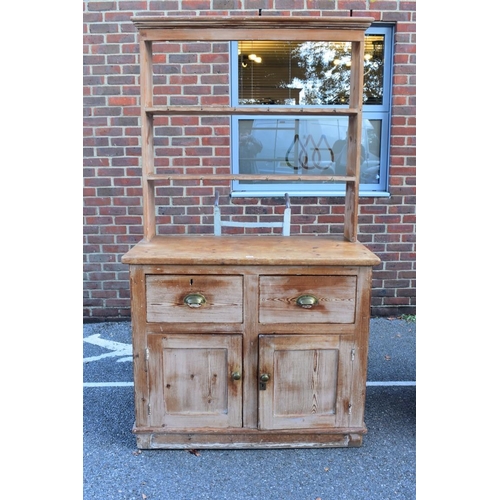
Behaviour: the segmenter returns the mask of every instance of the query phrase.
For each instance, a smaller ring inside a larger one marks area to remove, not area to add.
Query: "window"
[[[345,147],[348,118],[344,116],[302,116],[293,114],[294,106],[321,107],[347,107],[349,96],[350,58],[351,43],[341,42],[244,41],[231,43],[231,106],[262,106],[263,112],[250,118],[246,115],[233,115],[232,120],[232,164],[234,173],[304,175],[345,175],[346,152]],[[387,181],[392,70],[392,28],[379,26],[368,28],[365,39],[364,93],[360,190],[363,195],[387,192]],[[233,181],[233,195],[270,195],[287,193],[298,195],[344,195],[345,184],[320,181]],[[290,107],[290,115],[273,115],[272,106]]]

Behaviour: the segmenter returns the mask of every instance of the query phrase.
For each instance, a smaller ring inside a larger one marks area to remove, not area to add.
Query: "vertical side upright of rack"
[[[349,116],[348,134],[347,141],[347,160],[346,175],[355,177],[355,181],[346,181],[344,237],[348,241],[355,242],[357,238],[358,226],[359,194],[360,165],[361,147],[362,110],[363,94],[363,77],[364,35],[355,41],[352,41],[351,52],[350,101],[349,107],[357,110],[356,114]]]
[[[156,235],[155,208],[155,201],[154,197],[155,191],[154,182],[147,176],[154,173],[154,140],[153,121],[154,117],[152,113],[147,113],[145,108],[152,107],[153,103],[153,64],[152,41],[146,40],[139,34],[140,55],[141,103],[141,118],[142,124],[141,128],[142,148],[142,171],[143,201],[144,237],[148,242]]]

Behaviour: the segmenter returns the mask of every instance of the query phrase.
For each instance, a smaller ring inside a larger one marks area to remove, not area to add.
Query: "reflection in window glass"
[[[346,139],[348,123],[347,117],[303,117],[263,118],[254,119],[242,118],[238,119],[239,139],[239,173],[247,174],[345,175],[347,158]],[[378,183],[380,167],[380,142],[381,120],[363,120],[361,148],[361,183]]]
[[[347,42],[302,42],[280,41],[239,41],[238,46],[238,105],[339,105],[348,104],[351,57],[351,44]],[[383,59],[384,35],[367,35],[365,39],[364,72],[364,103],[369,104],[381,104],[383,84]]]

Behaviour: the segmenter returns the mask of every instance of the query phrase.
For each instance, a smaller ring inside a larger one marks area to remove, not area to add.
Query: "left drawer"
[[[189,275],[146,275],[146,317],[148,322],[189,323],[241,323],[243,319],[243,276]]]

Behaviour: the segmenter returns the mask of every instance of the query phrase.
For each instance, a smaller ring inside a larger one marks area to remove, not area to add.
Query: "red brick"
[[[137,105],[137,99],[134,97],[109,97],[109,105],[112,106],[122,106]]]
[[[92,2],[84,4],[84,127],[84,216],[84,270],[87,274],[84,286],[84,318],[98,320],[126,318],[130,315],[127,266],[120,263],[121,255],[142,238],[139,102],[139,77],[137,31],[129,21],[130,15],[142,12],[179,15],[178,4],[171,0],[166,2],[152,1]],[[416,128],[415,1],[376,1],[284,0],[216,0],[186,0],[180,5],[186,15],[246,15],[259,9],[279,11],[279,15],[336,15],[373,16],[376,20],[397,21],[396,31],[392,129],[389,198],[367,198],[360,201],[360,239],[382,258],[382,263],[374,269],[372,314],[389,315],[395,311],[415,311],[415,237]],[[201,43],[163,44],[162,53],[153,57],[158,69],[155,102],[162,104],[228,104],[227,43]],[[157,159],[157,167],[168,169],[190,166],[199,171],[229,172],[229,121],[219,117],[198,118],[181,116],[155,119],[155,123],[168,127],[161,150],[165,156]],[[202,187],[197,182],[163,187],[161,192],[160,234],[210,234],[212,230],[213,183],[205,182]],[[311,197],[293,198],[293,233],[323,232],[342,234],[343,197]],[[172,148],[171,138],[186,138],[184,126],[197,127],[201,125],[211,132],[200,136],[206,149],[192,150],[187,157],[183,148]],[[174,64],[172,72],[165,64],[169,53],[178,56],[195,56],[195,64]],[[181,94],[187,84],[211,89],[201,96]],[[255,205],[260,211],[267,202],[271,217],[283,207],[260,199]],[[242,209],[253,205],[253,199],[233,200],[230,208]],[[96,196],[98,187],[117,189],[123,193],[117,196],[110,190],[106,196]],[[172,127],[182,127],[177,135],[171,136]],[[172,225],[172,216],[181,224]],[[225,187],[226,198],[230,191]]]

